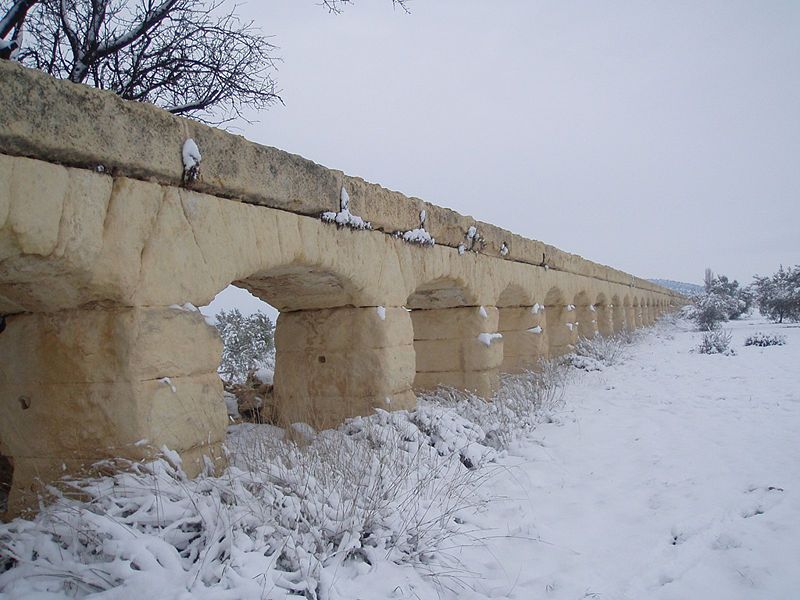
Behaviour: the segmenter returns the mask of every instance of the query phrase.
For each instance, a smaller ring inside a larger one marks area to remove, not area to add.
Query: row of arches
[[[359,292],[353,282],[333,271],[308,267],[280,267],[261,271],[233,283],[280,310],[276,328],[275,400],[283,421],[312,420],[317,426],[329,426],[348,416],[370,413],[373,408],[408,408],[415,402],[415,393],[442,385],[469,390],[488,398],[497,388],[500,373],[512,373],[535,368],[540,360],[568,353],[579,338],[611,335],[651,324],[672,306],[667,299],[611,289],[607,291],[570,290],[558,285],[526,288],[516,283],[508,284],[492,303],[485,303],[458,278],[438,277],[420,284],[398,305],[372,303],[363,307],[353,301]]]

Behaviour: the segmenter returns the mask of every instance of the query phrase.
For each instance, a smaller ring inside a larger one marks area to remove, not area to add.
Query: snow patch
[[[191,303],[187,302],[181,305],[177,304],[173,304],[169,306],[169,308],[182,311],[189,312],[199,312],[199,309]]]
[[[492,342],[497,340],[501,340],[503,337],[501,333],[482,333],[477,336],[478,341],[479,341],[487,347],[491,346]]]
[[[176,387],[172,382],[171,378],[167,377],[163,377],[158,380],[159,382],[164,384],[170,387],[171,391],[176,394]]]
[[[541,326],[537,325],[537,326],[527,329],[527,333],[528,332],[536,334],[540,334],[544,331],[543,330]]]
[[[380,306],[376,307],[376,312],[380,320],[385,321],[386,319],[386,308],[383,306]]]
[[[488,314],[484,306],[480,306],[479,310],[479,314],[482,318],[486,319],[488,318]]]
[[[330,223],[334,223],[339,227],[347,227],[358,230],[372,230],[371,223],[366,221],[359,216],[352,214],[349,209],[350,200],[349,195],[343,186],[340,193],[340,212],[327,211],[322,213],[321,220]]]
[[[435,245],[435,239],[431,237],[429,233],[423,228],[419,228],[404,232],[400,235],[404,241],[424,246],[431,246]]]
[[[184,171],[183,176],[185,182],[191,182],[196,181],[199,177],[200,164],[202,160],[202,156],[196,143],[192,138],[188,138],[184,143],[182,149],[182,158]]]

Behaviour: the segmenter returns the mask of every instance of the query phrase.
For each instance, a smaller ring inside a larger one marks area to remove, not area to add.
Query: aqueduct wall
[[[61,81],[2,60],[0,67],[0,310],[7,320],[0,338],[0,455],[14,466],[9,515],[25,505],[39,480],[46,482],[108,456],[141,458],[164,445],[180,452],[190,475],[219,456],[227,425],[218,368],[221,347],[215,329],[184,304],[203,305],[233,281],[281,310],[276,332],[275,396],[281,420],[304,419],[324,427],[377,408],[400,409],[414,405],[414,391],[446,383],[490,397],[501,372],[532,368],[539,358],[561,354],[578,338],[648,325],[661,313],[683,303],[683,297],[646,281],[414,198],[407,197],[281,151],[90,88]],[[342,199],[349,197],[349,211],[371,223],[371,229],[355,229],[322,221],[322,212],[342,213]],[[203,155],[198,179],[186,183],[181,149],[192,138]],[[420,227],[424,210],[424,229],[437,241],[433,246],[409,243],[397,235]]]

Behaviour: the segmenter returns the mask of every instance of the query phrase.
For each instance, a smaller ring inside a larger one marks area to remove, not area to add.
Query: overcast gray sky
[[[279,45],[278,83],[285,103],[257,115],[258,123],[238,126],[249,139],[299,154],[325,165],[484,220],[637,275],[702,282],[704,266],[748,282],[754,273],[772,273],[779,264],[800,264],[800,2],[591,2],[512,0],[412,0],[410,16],[392,8],[391,0],[358,0],[340,16],[330,15],[313,0],[253,0],[239,8]]]

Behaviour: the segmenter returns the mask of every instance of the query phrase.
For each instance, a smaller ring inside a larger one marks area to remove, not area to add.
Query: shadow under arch
[[[612,308],[610,307],[605,294],[601,292],[597,296],[594,304],[597,329],[598,333],[603,336],[606,337],[613,335],[614,331],[612,312]]]
[[[635,328],[639,328],[643,327],[643,308],[641,299],[637,296],[634,296],[632,303],[633,307],[634,325]]]
[[[316,265],[286,264],[255,272],[232,282],[279,310],[275,331],[275,366],[271,412],[274,422],[284,426],[297,422],[304,422],[317,429],[332,427],[352,416],[371,414],[376,407],[387,409],[411,408],[415,402],[412,386],[414,374],[414,356],[411,321],[406,310],[401,307],[361,306],[358,287],[344,274]]]
[[[438,278],[419,285],[409,296],[406,304],[413,330],[413,346],[415,358],[415,371],[413,389],[417,391],[431,390],[443,386],[470,391],[488,399],[497,388],[498,369],[502,360],[502,338],[497,336],[498,322],[498,311],[496,307],[478,306],[476,297],[461,280],[450,278]]]
[[[500,295],[496,303],[499,315],[498,330],[503,337],[503,360],[499,371],[505,373],[518,373],[537,368],[541,359],[547,356],[546,338],[543,334],[543,311],[538,303],[534,304],[532,294],[518,283],[512,283],[507,286]]]
[[[560,288],[552,287],[544,297],[545,313],[545,325],[544,330],[547,336],[548,352],[548,358],[554,358],[569,352],[573,341],[574,326],[566,304],[564,295]]]
[[[596,317],[595,310],[588,295],[585,291],[579,291],[572,302],[575,307],[575,323],[577,326],[577,331],[578,337],[589,339],[594,337],[596,330]]]
[[[612,295],[610,309],[611,307],[612,325],[613,328],[612,333],[617,334],[625,329],[625,309],[618,295]]]
[[[636,326],[635,312],[630,296],[626,294],[623,300],[623,306],[625,318],[625,329],[629,331],[635,330]]]

